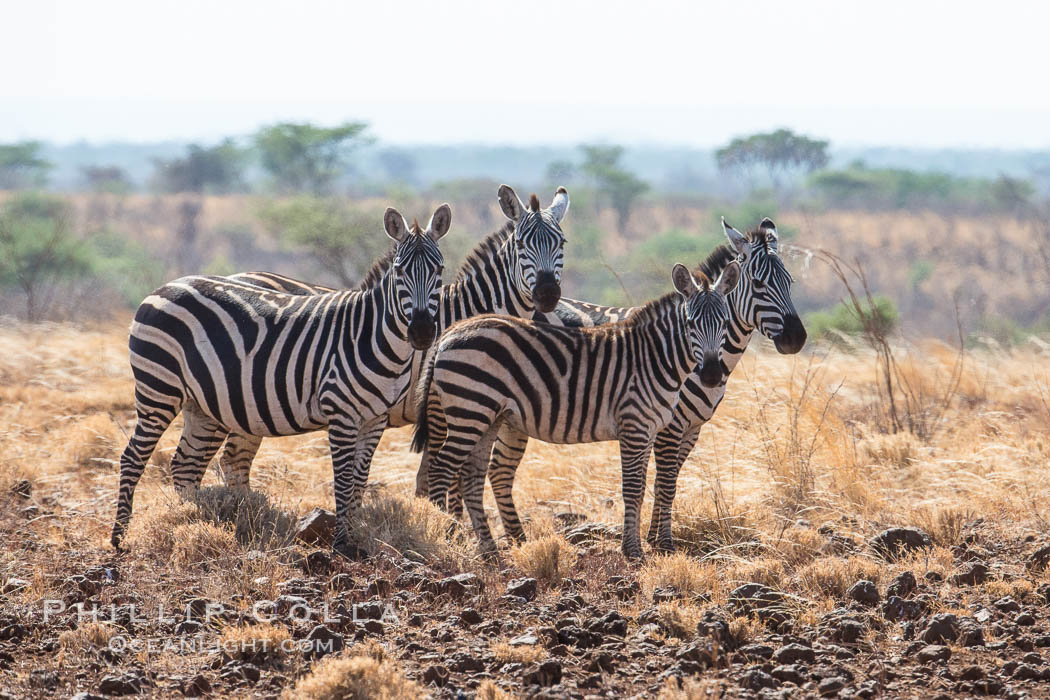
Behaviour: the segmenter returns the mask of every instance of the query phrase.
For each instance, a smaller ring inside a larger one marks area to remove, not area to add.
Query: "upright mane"
[[[638,307],[623,320],[617,323],[627,326],[634,326],[643,325],[651,321],[658,320],[665,317],[667,313],[680,303],[681,297],[677,292],[671,292]]]
[[[494,257],[507,240],[514,234],[515,226],[513,222],[508,221],[499,229],[489,234],[480,241],[466,258],[458,270],[454,281],[460,281],[469,277],[472,272],[483,269],[485,261]]]
[[[397,249],[397,245],[395,244],[390,247],[388,251],[373,263],[356,289],[362,291],[373,288],[382,278],[392,265]]]
[[[699,276],[702,275],[710,281],[717,280],[720,275],[727,265],[737,257],[737,253],[727,245],[720,245],[708,255],[706,259],[702,261],[694,272]]]

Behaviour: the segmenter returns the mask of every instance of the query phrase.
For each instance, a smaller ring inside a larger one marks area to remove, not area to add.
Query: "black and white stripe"
[[[717,385],[721,380],[721,354],[729,312],[725,296],[736,285],[740,267],[730,262],[713,288],[704,276],[699,284],[684,266],[676,265],[672,276],[677,291],[636,310],[623,322],[588,328],[569,328],[512,318],[487,316],[458,323],[443,333],[427,362],[426,374],[419,392],[419,416],[413,446],[430,455],[428,489],[431,500],[444,508],[451,483],[458,477],[466,506],[484,553],[496,551],[481,502],[491,449],[502,424],[531,437],[562,444],[616,440],[620,443],[625,511],[623,550],[628,557],[641,556],[638,522],[648,458],[656,435],[673,417],[682,383],[696,369],[705,382]]]
[[[786,354],[798,353],[805,343],[806,333],[791,299],[791,278],[779,254],[779,240],[774,223],[768,217],[753,231],[744,235],[723,221],[723,230],[730,244],[715,250],[700,266],[701,271],[714,278],[730,260],[738,259],[742,267],[741,281],[728,296],[730,314],[723,351],[723,380],[716,386],[705,386],[696,371],[686,379],[673,419],[657,436],[655,442],[656,470],[654,510],[647,538],[651,544],[663,549],[672,549],[671,508],[675,495],[678,474],[682,464],[695,445],[700,429],[713,415],[725,392],[726,381],[738,362],[756,330],[773,341],[779,352]],[[513,501],[512,489],[516,471],[524,454],[529,438],[505,425],[498,433],[491,456],[489,478],[506,535],[517,541],[524,540],[524,531]],[[554,313],[544,316],[549,323],[581,326],[611,322],[629,316],[635,309],[631,307],[605,307],[563,298]],[[458,494],[452,492],[449,509],[456,514],[461,510]],[[416,483],[426,486],[427,476],[422,466]]]
[[[180,411],[184,414],[186,427],[170,468],[176,488],[183,495],[197,487],[202,472],[227,432],[256,436],[290,435],[328,427],[332,455],[338,520],[336,547],[348,547],[346,519],[360,501],[369,463],[361,459],[363,448],[385,426],[387,412],[407,395],[413,352],[429,347],[435,336],[443,259],[436,242],[449,230],[451,215],[448,205],[439,206],[425,232],[389,208],[384,218],[386,233],[395,243],[390,253],[372,268],[373,285],[365,290],[299,295],[276,292],[224,277],[187,276],[162,286],[142,302],[132,323],[129,344],[135,387],[137,425],[121,458],[119,497],[112,541],[118,548],[130,519],[134,489],[159,438]]]
[[[548,209],[541,207],[534,193],[527,207],[510,186],[502,185],[498,191],[498,199],[502,210],[509,220],[505,226],[483,239],[465,261],[454,281],[442,287],[439,294],[436,330],[438,334],[456,321],[487,313],[529,317],[538,311],[552,311],[560,299],[560,286],[565,238],[560,224],[569,206],[568,190],[559,187]],[[222,432],[206,435],[184,432],[182,442],[227,440],[219,458],[219,468],[225,483],[231,487],[248,488],[251,465],[261,443],[262,437],[234,431],[226,437]],[[229,278],[272,290],[298,294],[315,294],[332,290],[269,272],[248,272]],[[386,426],[402,426],[415,421],[415,402],[404,400],[390,410]],[[368,463],[382,433],[381,428],[362,441],[360,458]],[[422,353],[413,358],[413,386],[422,368]],[[194,464],[192,472],[199,482],[206,465]],[[367,279],[361,285],[366,288],[375,281]]]

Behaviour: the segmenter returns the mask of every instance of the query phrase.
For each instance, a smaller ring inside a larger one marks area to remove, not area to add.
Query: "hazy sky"
[[[60,141],[207,139],[250,132],[263,123],[293,119],[333,123],[352,118],[370,121],[375,135],[387,142],[573,143],[589,139],[709,146],[738,134],[784,125],[848,145],[1050,147],[1050,53],[1047,49],[1050,2],[866,2],[797,0],[772,2],[550,1],[512,3],[422,0],[353,2],[236,0],[16,1],[4,4],[5,35],[0,47],[0,140],[39,138]]]

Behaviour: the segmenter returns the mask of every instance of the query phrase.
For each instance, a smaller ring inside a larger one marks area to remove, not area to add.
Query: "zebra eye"
[[[764,281],[759,278],[753,278],[753,284],[756,289],[763,289],[767,286]]]

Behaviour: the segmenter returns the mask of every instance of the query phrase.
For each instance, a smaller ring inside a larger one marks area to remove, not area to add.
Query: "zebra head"
[[[504,214],[516,224],[513,247],[517,261],[516,274],[519,290],[523,297],[532,299],[535,306],[542,314],[553,311],[561,296],[560,280],[562,271],[565,238],[559,224],[569,207],[568,191],[563,187],[559,187],[551,204],[547,209],[542,209],[537,196],[533,194],[527,207],[517,196],[512,188],[504,184],[498,190],[499,203]]]
[[[727,297],[736,286],[741,275],[741,267],[737,261],[732,261],[724,268],[716,283],[712,284],[706,276],[701,274],[699,281],[680,263],[673,266],[672,277],[675,288],[685,299],[685,310],[689,349],[697,365],[701,382],[704,386],[711,387],[719,386],[723,378],[722,349],[725,340],[729,309]]]
[[[803,348],[807,338],[806,330],[794,306],[791,296],[792,279],[779,255],[779,240],[775,225],[769,218],[763,219],[757,230],[749,234],[741,234],[722,218],[724,233],[738,254],[742,267],[741,280],[731,300],[737,317],[745,324],[773,340],[776,348],[781,354],[796,354]]]
[[[397,210],[389,207],[384,216],[384,225],[388,236],[397,243],[392,262],[394,306],[402,321],[407,324],[407,338],[414,349],[425,350],[431,345],[436,334],[436,324],[443,267],[443,257],[436,242],[450,230],[451,210],[449,204],[442,204],[434,213],[424,231],[415,220],[411,226]]]

